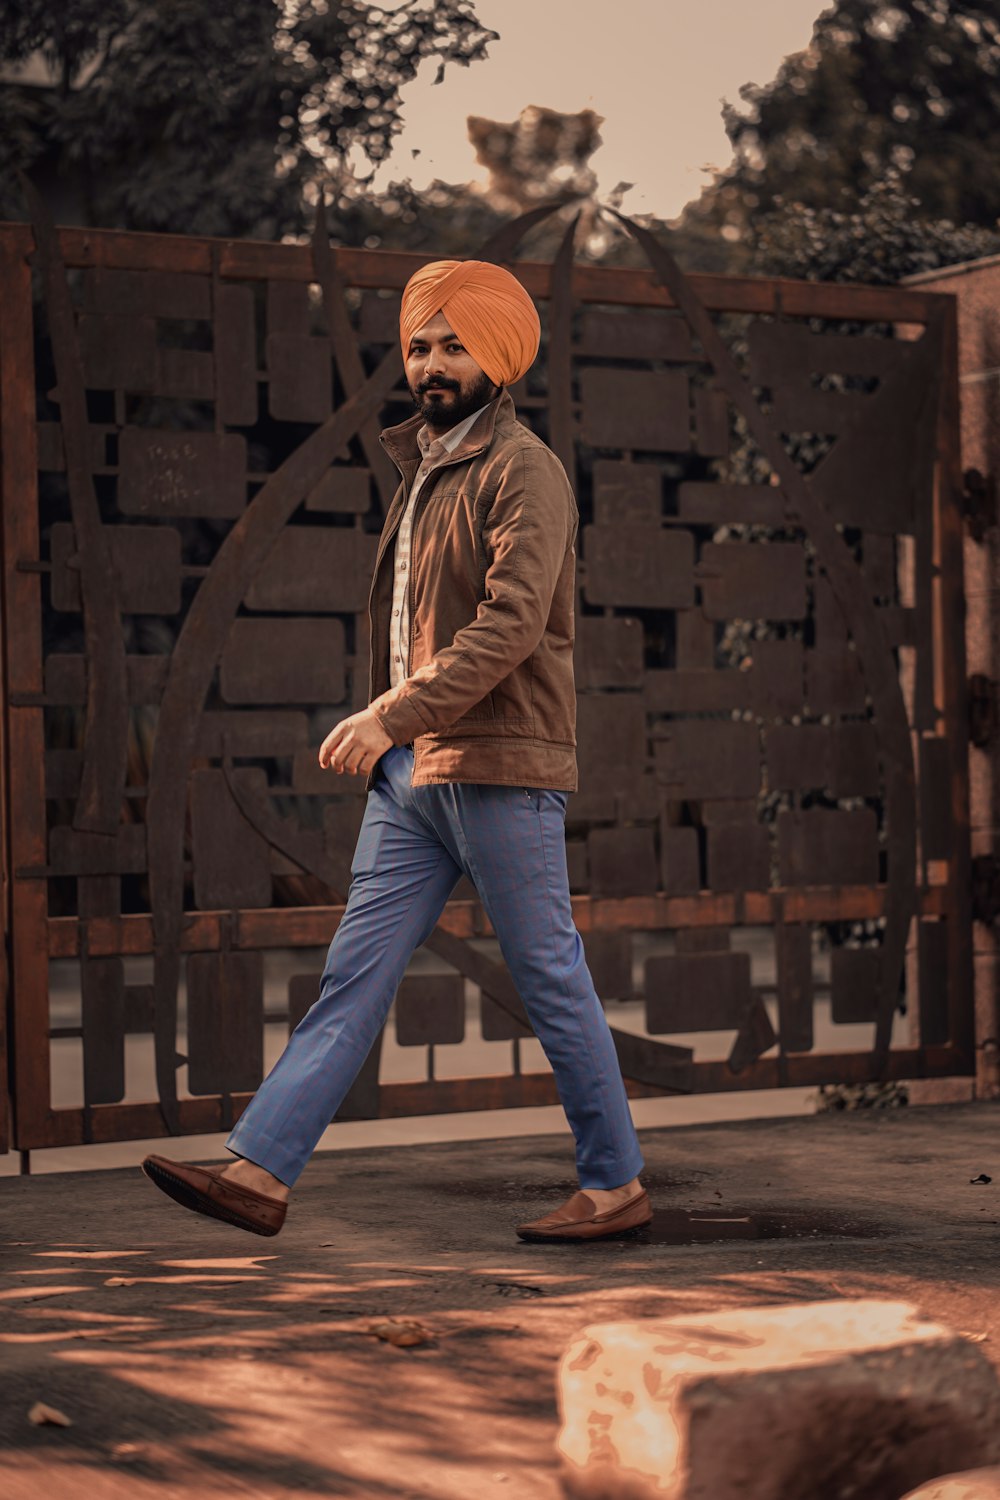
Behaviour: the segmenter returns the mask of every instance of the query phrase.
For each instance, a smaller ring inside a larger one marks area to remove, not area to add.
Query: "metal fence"
[[[573,262],[573,225],[553,265],[513,260],[520,223],[481,253],[511,263],[543,312],[543,356],[513,394],[520,414],[563,458],[581,506],[577,666],[581,789],[569,802],[567,849],[576,916],[633,1095],[969,1073],[973,1070],[967,756],[953,299],[919,291],[683,275],[660,244],[627,224],[651,261],[644,271]],[[4,913],[11,1092],[3,1146],[17,1149],[226,1129],[261,1081],[266,1030],[294,1026],[316,995],[315,955],[289,967],[287,953],[325,947],[340,915],[364,797],[318,770],[315,748],[334,720],[367,701],[367,594],[376,541],[395,486],[376,433],[410,411],[397,346],[398,293],[423,256],[331,248],[321,220],[311,248],[53,228],[36,201],[34,225],[0,226],[0,448],[2,452]],[[428,943],[438,971],[412,970],[395,1001],[396,1038],[426,1057],[421,1081],[381,1082],[377,1044],[341,1115],[360,1118],[554,1102],[552,1075],[521,1067],[518,1040],[530,1032],[473,890],[463,890]],[[435,1077],[435,1050],[460,1041],[471,1001],[484,1039],[510,1042],[508,1071],[473,1077]],[[52,1049],[73,1047],[82,1103],[53,1100]],[[150,1098],[127,1088],[126,1053],[134,1044],[150,1049]],[[739,935],[753,928],[770,961],[757,967]],[[820,1008],[834,1045],[813,1045]],[[71,1006],[53,1009],[54,977]]]

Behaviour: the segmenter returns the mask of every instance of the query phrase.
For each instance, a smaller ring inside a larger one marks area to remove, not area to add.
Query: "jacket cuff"
[[[418,736],[427,732],[427,726],[411,704],[403,698],[389,705],[373,707],[374,714],[395,746],[407,745],[413,742]]]

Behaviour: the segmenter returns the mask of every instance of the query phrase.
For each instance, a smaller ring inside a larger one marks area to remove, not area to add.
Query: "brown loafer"
[[[221,1177],[222,1169],[175,1162],[158,1155],[150,1155],[142,1162],[142,1169],[152,1182],[174,1200],[189,1209],[226,1222],[248,1231],[267,1236],[277,1235],[286,1217],[287,1204]]]
[[[581,1241],[608,1238],[633,1232],[649,1223],[653,1217],[646,1190],[641,1190],[638,1194],[615,1208],[599,1213],[595,1202],[583,1191],[578,1191],[564,1205],[539,1219],[517,1227],[516,1232],[521,1239],[534,1242],[549,1241]]]

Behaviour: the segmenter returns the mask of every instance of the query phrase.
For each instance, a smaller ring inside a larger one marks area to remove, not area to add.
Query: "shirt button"
[[[395,662],[400,663],[402,658],[398,655],[395,656]]]
[[[393,615],[398,617],[400,612],[398,608],[393,610]]]
[[[399,572],[405,572],[407,565],[405,561],[400,564]]]

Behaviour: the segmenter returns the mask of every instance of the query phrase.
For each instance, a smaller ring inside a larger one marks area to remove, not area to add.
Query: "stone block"
[[[582,1331],[565,1352],[558,1374],[562,1424],[558,1440],[563,1493],[579,1500],[885,1500],[961,1465],[990,1463],[1000,1459],[1000,1381],[982,1350],[943,1325],[922,1321],[911,1303],[858,1299],[679,1315],[669,1319],[595,1325]]]
[[[902,1500],[1000,1500],[1000,1467],[994,1466],[940,1476],[910,1492]]]

